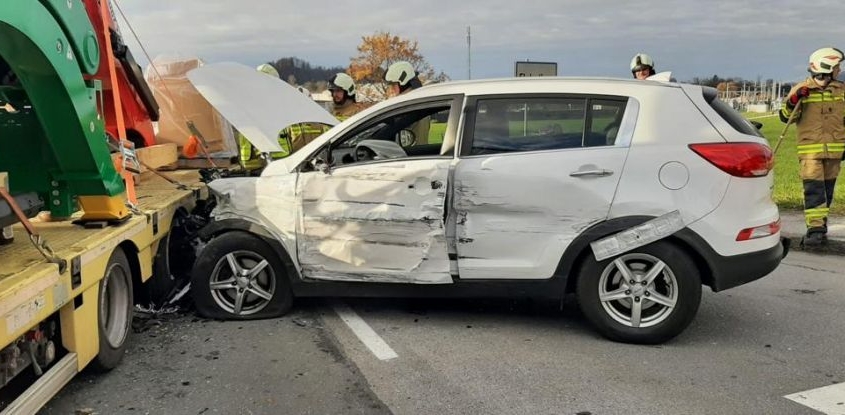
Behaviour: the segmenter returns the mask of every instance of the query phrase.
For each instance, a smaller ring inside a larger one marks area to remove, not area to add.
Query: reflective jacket
[[[797,128],[797,147],[799,159],[841,159],[845,150],[845,83],[833,79],[826,87],[819,87],[812,79],[808,79],[794,86],[782,105],[780,116],[785,123],[793,111],[797,111],[794,116]],[[810,92],[809,96],[805,97],[798,108],[792,108],[789,103],[789,98],[795,94],[801,87],[807,87]]]
[[[366,108],[366,105],[354,101],[350,99],[345,101],[343,105],[335,105],[333,109],[332,113],[339,121],[343,121],[348,118]]]

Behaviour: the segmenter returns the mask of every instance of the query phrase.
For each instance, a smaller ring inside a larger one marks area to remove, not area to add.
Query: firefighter
[[[834,188],[845,149],[845,84],[836,79],[840,71],[840,63],[844,57],[841,50],[829,47],[817,50],[810,55],[808,71],[811,76],[793,87],[784,101],[780,113],[780,119],[787,124],[791,116],[797,127],[797,150],[800,166],[800,173],[804,190],[804,211],[807,230],[802,243],[806,246],[817,246],[826,242],[827,222],[829,211],[834,195]]]
[[[385,81],[388,85],[388,96],[397,96],[423,86],[417,73],[412,64],[406,61],[398,61],[389,66],[385,74]],[[418,144],[427,144],[431,121],[431,117],[424,117],[411,125],[405,130],[410,131],[413,135],[413,139],[403,136],[397,140],[403,147]],[[400,134],[405,134],[405,132],[400,132]]]
[[[653,75],[656,74],[654,60],[648,55],[644,53],[638,53],[632,58],[630,66],[633,77],[639,80],[644,80]]]
[[[422,86],[417,73],[411,63],[404,61],[398,61],[389,66],[385,74],[385,81],[388,85],[388,96],[394,96],[399,95]]]
[[[338,120],[342,121],[362,110],[363,106],[357,102],[356,95],[356,86],[353,79],[345,73],[336,73],[328,82],[328,89],[331,93],[333,102],[333,109],[332,113]]]

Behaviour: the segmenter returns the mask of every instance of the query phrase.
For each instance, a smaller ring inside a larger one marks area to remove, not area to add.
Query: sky
[[[468,0],[389,1],[385,0],[326,1],[274,0],[173,0],[169,1],[116,0],[149,56],[196,56],[207,62],[234,61],[253,66],[283,57],[294,56],[320,66],[348,66],[363,37],[382,30],[418,42],[420,51],[436,71],[442,71],[455,80],[513,76],[515,61],[557,62],[560,76],[597,76],[630,77],[629,63],[638,51],[652,55],[658,71],[670,71],[680,81],[713,76],[792,81],[804,78],[810,52],[828,45],[845,49],[845,0],[816,0],[808,3],[780,0],[707,1],[539,0],[526,1]],[[118,17],[123,35],[140,64],[147,61],[124,21]],[[471,49],[467,44],[467,27],[471,29]]]

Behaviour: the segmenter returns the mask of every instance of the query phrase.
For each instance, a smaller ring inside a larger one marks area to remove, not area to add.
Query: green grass
[[[775,157],[775,169],[773,198],[779,207],[786,209],[803,210],[803,188],[799,173],[799,167],[796,149],[796,141],[795,126],[791,125]],[[785,126],[776,114],[770,117],[756,118],[764,114],[746,113],[746,117],[753,118],[763,124],[761,131],[768,140],[773,150]],[[834,202],[831,207],[832,213],[840,214],[845,213],[845,181],[840,178],[837,182],[835,190]]]

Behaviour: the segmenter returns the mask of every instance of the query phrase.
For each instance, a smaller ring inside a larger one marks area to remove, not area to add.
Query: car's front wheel
[[[246,320],[280,316],[289,310],[292,304],[292,294],[288,277],[283,264],[278,255],[267,243],[256,237],[245,232],[233,231],[215,237],[207,244],[199,255],[192,271],[191,289],[198,312],[202,315],[210,318]]]
[[[701,295],[701,278],[695,263],[681,248],[667,241],[659,241],[609,259],[597,262],[591,254],[582,263],[578,277],[576,294],[582,312],[601,334],[612,340],[621,342],[651,344],[664,342],[680,334],[691,322],[699,307]]]

